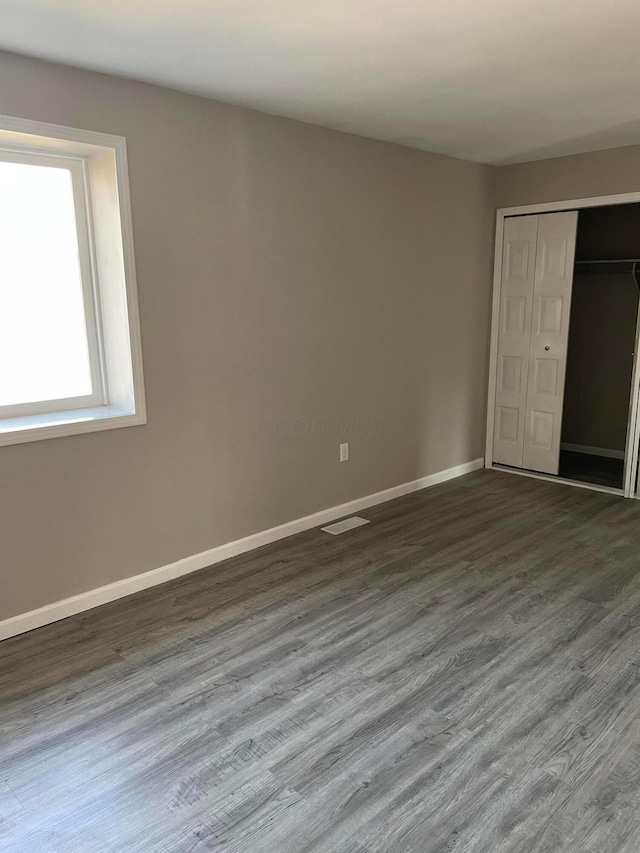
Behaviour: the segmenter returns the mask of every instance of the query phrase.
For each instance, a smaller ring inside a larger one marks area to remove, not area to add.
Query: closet
[[[494,334],[496,350],[494,382],[492,451],[493,465],[588,483],[617,490],[623,489],[631,443],[636,441],[632,388],[639,299],[640,264],[640,204],[636,203],[510,216],[504,218],[497,324]]]

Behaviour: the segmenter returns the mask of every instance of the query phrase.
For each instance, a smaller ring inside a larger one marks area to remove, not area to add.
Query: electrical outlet
[[[349,443],[340,444],[340,462],[344,462],[348,461],[349,457]]]

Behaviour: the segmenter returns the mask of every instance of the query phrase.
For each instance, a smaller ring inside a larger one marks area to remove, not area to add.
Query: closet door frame
[[[625,459],[623,489],[616,489],[508,467],[493,462],[493,449],[497,376],[498,337],[500,314],[504,227],[506,218],[510,217],[566,211],[578,211],[583,208],[640,203],[640,192],[620,194],[558,201],[497,209],[494,261],[493,290],[486,431],[485,467],[529,477],[567,484],[587,489],[640,498],[640,492],[636,493],[636,486],[639,460],[638,445],[640,438],[640,305],[638,316],[630,397],[630,402]]]
[[[638,472],[640,431],[640,299],[636,324],[636,334],[630,396],[629,414],[627,432],[627,443],[625,449],[624,476],[624,493],[626,497],[633,497],[640,498],[636,485]]]

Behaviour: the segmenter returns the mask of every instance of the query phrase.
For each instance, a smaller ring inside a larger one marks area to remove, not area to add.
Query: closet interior
[[[493,450],[493,464],[622,491],[635,433],[631,417],[634,352],[637,337],[640,288],[640,204],[624,204],[505,218],[500,288],[500,316],[497,340]]]

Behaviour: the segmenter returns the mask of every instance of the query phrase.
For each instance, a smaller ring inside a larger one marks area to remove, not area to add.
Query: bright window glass
[[[71,171],[67,169],[14,162],[0,161],[0,406],[8,406],[92,395],[93,391]]]

